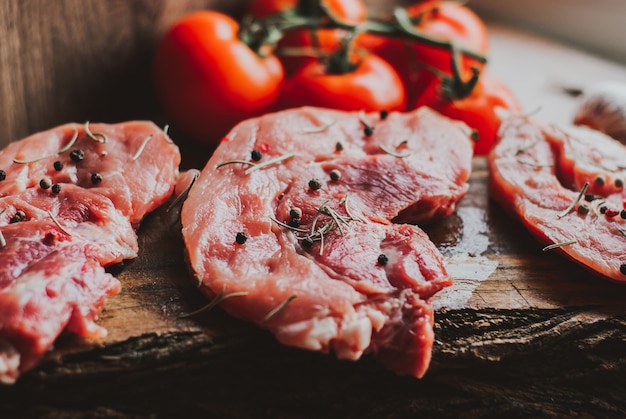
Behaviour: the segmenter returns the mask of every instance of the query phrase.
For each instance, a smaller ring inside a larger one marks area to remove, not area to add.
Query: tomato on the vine
[[[239,24],[229,16],[213,11],[198,11],[183,17],[165,34],[158,46],[153,63],[153,79],[156,92],[167,116],[184,132],[197,139],[214,144],[236,124],[243,119],[260,115],[271,110],[274,105],[284,78],[284,73],[278,58],[274,56],[261,56],[238,38]]]
[[[297,28],[287,31],[277,45],[277,52],[284,67],[287,75],[291,75],[306,63],[316,60],[317,56],[334,52],[340,46],[342,41],[349,33],[345,30],[338,28]],[[292,10],[294,14],[305,13],[310,17],[322,11],[315,8],[319,0],[310,1],[310,6],[298,0],[253,0],[248,7],[247,14],[256,18],[265,18],[273,14]],[[367,16],[367,9],[362,0],[321,0],[321,4],[338,20],[346,24],[355,25],[365,20]],[[308,7],[312,10],[297,10],[304,6]],[[315,56],[310,56],[313,51]]]
[[[327,64],[321,61],[314,61],[306,64],[289,80],[285,84],[279,102],[282,107],[314,106],[325,107],[349,111],[362,110],[366,111],[395,110],[403,110],[406,105],[406,99],[400,78],[392,67],[382,59],[372,54],[365,54],[359,58],[350,71],[342,72],[329,71]]]
[[[498,109],[502,109],[511,112],[521,112],[521,107],[513,94],[506,85],[485,73],[480,75],[478,82],[468,97],[457,99],[446,98],[441,90],[441,86],[439,82],[432,83],[414,104],[414,108],[422,106],[429,106],[447,117],[463,121],[471,128],[477,131],[478,135],[474,150],[474,155],[487,155],[495,143],[501,120]]]
[[[371,33],[362,33],[357,40],[357,46],[367,49],[388,61],[398,72],[402,79],[410,101],[422,93],[425,88],[441,73],[452,74],[452,55],[450,50],[421,41],[404,39]],[[438,40],[452,42],[456,46],[484,55],[488,53],[489,41],[486,26],[480,17],[467,7],[456,2],[429,0],[412,5],[406,9],[416,32]],[[481,71],[484,65],[481,61],[462,54],[459,71],[462,78],[467,79],[472,75],[472,66]]]

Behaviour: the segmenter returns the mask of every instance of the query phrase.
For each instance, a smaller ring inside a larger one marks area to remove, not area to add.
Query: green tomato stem
[[[404,8],[395,8],[392,20],[382,20],[370,19],[355,25],[344,22],[335,16],[321,0],[299,0],[296,6],[259,20],[244,16],[239,35],[240,39],[262,57],[268,51],[274,52],[278,43],[287,32],[297,29],[310,29],[312,33],[313,51],[317,50],[315,43],[319,43],[314,31],[326,28],[342,29],[352,34],[339,50],[332,54],[320,57],[327,60],[327,70],[335,75],[352,71],[359,65],[350,61],[353,39],[355,34],[364,32],[400,38],[410,41],[416,41],[444,49],[452,53],[452,74],[448,75],[434,70],[442,80],[442,94],[451,99],[459,99],[469,95],[478,81],[480,71],[476,68],[472,68],[472,75],[467,81],[463,81],[460,69],[462,56],[468,57],[482,63],[487,62],[487,57],[476,51],[457,45],[450,41],[430,36],[415,28],[415,22]]]

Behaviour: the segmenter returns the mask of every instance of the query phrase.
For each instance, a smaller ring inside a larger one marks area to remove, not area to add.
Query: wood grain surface
[[[99,323],[110,331],[106,339],[90,341],[63,335],[40,365],[11,386],[0,386],[0,418],[67,417],[373,418],[428,417],[625,417],[626,409],[626,287],[602,281],[553,253],[542,252],[539,244],[489,199],[487,188],[488,171],[484,159],[475,160],[470,190],[453,216],[426,228],[444,255],[455,284],[432,300],[436,307],[436,340],[431,368],[423,380],[393,375],[367,356],[357,363],[279,345],[268,333],[230,317],[218,309],[187,316],[207,303],[187,271],[176,210],[160,209],[146,219],[139,230],[140,256],[119,269],[122,292],[108,300]],[[147,76],[153,46],[169,23],[188,10],[209,6],[239,14],[244,1],[215,2],[202,0],[123,1],[0,1],[0,145],[66,121],[113,121],[139,118],[160,119]],[[567,124],[577,103],[554,87],[563,84],[583,87],[600,78],[626,81],[626,68],[508,27],[491,24],[492,51],[489,71],[509,84],[527,111],[537,111],[545,120]],[[184,167],[201,167],[208,156],[190,144],[183,144]],[[389,3],[373,1],[369,4],[383,8]]]
[[[40,365],[22,377],[14,386],[0,387],[0,409],[14,417],[126,417],[170,417],[176,415],[240,418],[377,417],[435,416],[439,417],[568,416],[575,413],[584,416],[618,417],[626,414],[626,351],[626,311],[622,303],[626,298],[626,288],[600,280],[554,254],[541,252],[541,246],[489,199],[486,188],[488,177],[485,159],[475,159],[470,191],[453,216],[426,228],[457,277],[455,284],[436,300],[436,340],[432,365],[424,380],[393,375],[367,356],[358,362],[338,361],[334,357],[285,347],[277,343],[269,333],[228,316],[218,309],[187,316],[207,304],[186,268],[176,210],[160,209],[146,219],[139,232],[141,256],[125,265],[118,276],[124,288],[120,294],[109,299],[99,323],[110,331],[106,339],[91,342],[64,335]]]

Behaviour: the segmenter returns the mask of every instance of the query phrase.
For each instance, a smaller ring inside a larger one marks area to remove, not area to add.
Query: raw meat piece
[[[501,139],[489,157],[491,196],[522,223],[543,245],[558,245],[553,250],[571,259],[597,274],[612,280],[626,282],[626,212],[624,208],[626,172],[626,147],[602,133],[586,128],[560,129],[522,116],[512,116],[503,122],[500,132]]]
[[[24,371],[32,367],[51,346],[58,335],[64,331],[86,336],[101,337],[107,333],[95,321],[107,297],[120,291],[120,283],[105,271],[104,267],[136,256],[138,248],[135,230],[142,218],[169,198],[174,188],[180,157],[178,149],[155,124],[147,122],[130,122],[115,125],[95,124],[89,125],[67,124],[12,143],[0,152],[0,256],[0,382],[11,383]]]
[[[219,299],[225,311],[268,329],[284,344],[325,352],[334,351],[338,358],[356,360],[365,352],[376,354],[393,371],[422,377],[428,367],[433,341],[433,310],[427,299],[451,282],[437,249],[419,227],[392,222],[424,222],[450,214],[468,189],[472,152],[469,128],[424,108],[409,114],[352,113],[315,108],[299,108],[249,120],[235,127],[219,146],[194,185],[182,209],[183,235],[191,268],[205,294]]]

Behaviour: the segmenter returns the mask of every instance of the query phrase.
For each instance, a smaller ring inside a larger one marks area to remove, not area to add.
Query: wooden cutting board
[[[177,211],[159,210],[147,218],[139,230],[140,256],[126,264],[118,276],[124,290],[108,300],[99,323],[110,331],[107,338],[95,342],[64,335],[39,366],[22,377],[14,386],[0,387],[0,417],[128,417],[360,417],[403,417],[411,415],[470,417],[511,415],[552,416],[622,416],[626,415],[626,286],[604,282],[553,253],[541,252],[541,246],[489,199],[487,188],[488,173],[485,159],[475,158],[469,192],[451,217],[426,228],[442,251],[456,284],[436,296],[436,342],[430,371],[423,380],[395,376],[367,357],[358,362],[338,361],[332,357],[281,346],[266,332],[231,318],[218,309],[188,315],[207,304],[186,268]],[[626,70],[565,47],[494,25],[490,71],[510,84],[526,110],[542,105],[541,116],[550,121],[566,123],[575,102],[552,89],[554,81],[585,86],[589,74],[626,79]],[[565,61],[578,75],[562,80],[554,79]]]

